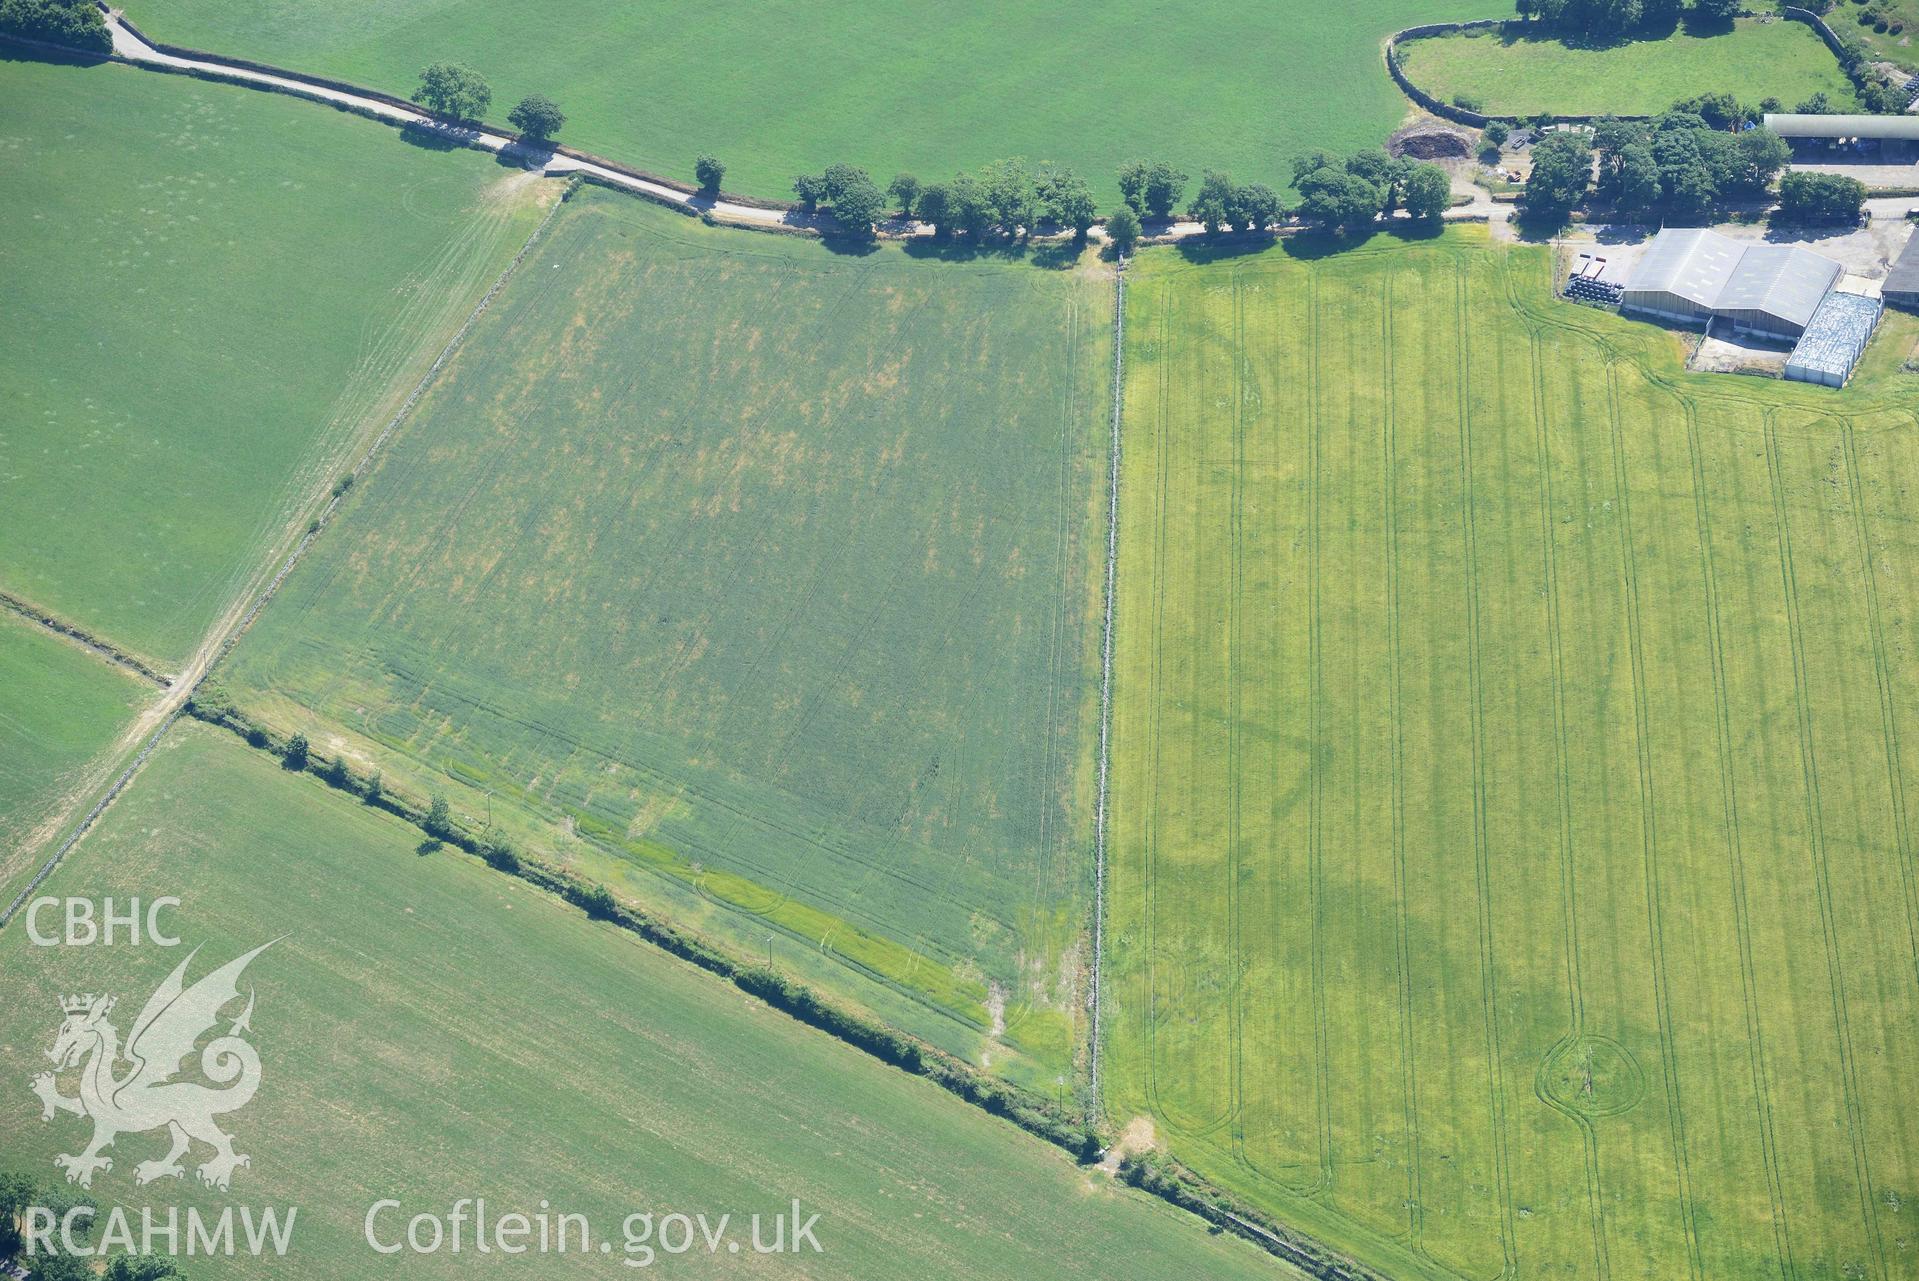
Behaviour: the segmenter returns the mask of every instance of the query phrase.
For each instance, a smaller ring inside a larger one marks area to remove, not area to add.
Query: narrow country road
[[[547,153],[526,148],[513,136],[480,128],[464,128],[447,125],[420,111],[398,106],[379,97],[358,94],[287,75],[272,74],[219,61],[178,57],[156,49],[125,22],[118,11],[105,14],[115,54],[130,62],[201,71],[327,102],[350,106],[403,125],[420,125],[453,139],[496,153],[523,154],[533,163]],[[811,220],[795,211],[767,208],[707,198],[625,172],[555,152],[545,159],[545,172],[556,175],[579,174],[591,176],[615,186],[670,203],[705,211],[729,221],[764,226],[808,226]]]
[[[483,128],[450,126],[416,109],[395,104],[381,97],[326,85],[293,75],[266,72],[210,58],[185,58],[160,51],[124,21],[120,11],[110,9],[105,16],[115,55],[132,63],[199,71],[364,111],[394,123],[426,127],[445,137],[497,153],[524,156],[529,166],[541,162],[548,175],[586,175],[618,188],[712,216],[721,221],[765,228],[818,229],[832,225],[827,221],[790,208],[772,208],[703,196],[623,170],[560,153],[525,147],[512,135]],[[1146,235],[1153,240],[1180,239],[1206,234],[1198,222],[1178,220],[1167,223],[1149,221]],[[1446,220],[1503,222],[1510,211],[1487,203],[1445,211]],[[892,236],[932,236],[931,224],[894,219],[881,224],[881,231]],[[1095,225],[1090,237],[1104,239],[1103,227]]]

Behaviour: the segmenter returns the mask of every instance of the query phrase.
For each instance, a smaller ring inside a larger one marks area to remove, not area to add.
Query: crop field
[[[280,96],[108,65],[83,69],[0,56],[0,224],[8,229],[0,250],[0,389],[0,586],[172,671],[284,536],[304,522],[303,506],[410,376],[415,379],[531,231],[540,214],[531,184],[475,152],[433,152],[404,144],[395,131]]]
[[[1907,784],[1919,784],[1919,538],[1919,399],[1895,388],[1883,350],[1853,392],[1683,373],[1662,331],[1551,300],[1548,251],[1448,237],[1315,259],[1275,251],[1200,265],[1154,250],[1130,272],[1104,1092],[1115,1121],[1150,1115],[1175,1155],[1399,1277],[1903,1278],[1919,1273],[1919,1124],[1908,1073],[1919,1054],[1919,909]]]
[[[382,0],[293,0],[267,7],[235,0],[135,0],[128,13],[154,39],[334,76],[402,95],[413,92],[421,66],[441,58],[468,62],[491,81],[497,120],[525,93],[547,93],[568,113],[565,140],[611,158],[690,181],[695,154],[709,151],[728,163],[727,190],[789,200],[791,178],[841,160],[869,168],[882,184],[901,168],[930,181],[1010,155],[1073,165],[1093,183],[1102,206],[1118,201],[1113,171],[1136,156],[1164,157],[1194,173],[1211,166],[1279,185],[1290,176],[1290,158],[1318,146],[1349,150],[1379,142],[1408,106],[1381,66],[1380,43],[1393,30],[1420,22],[1486,16],[1483,0],[1375,0],[1331,22],[1314,0],[1248,5],[1211,0],[1173,10],[1141,0],[1106,7],[1091,26],[1081,5],[1000,0],[960,6],[917,1],[876,16],[854,0],[774,5],[737,0],[697,7],[601,5],[589,0],[553,0],[534,8],[498,0],[435,0],[401,6]]]
[[[1444,102],[1465,94],[1489,113],[1528,115],[1537,113],[1651,115],[1666,110],[1676,101],[1708,93],[1730,93],[1749,103],[1776,96],[1788,109],[1818,92],[1826,92],[1838,110],[1856,106],[1852,87],[1833,56],[1810,26],[1789,21],[1741,19],[1730,30],[1698,35],[1683,28],[1664,38],[1593,47],[1572,46],[1546,35],[1505,36],[1491,31],[1411,40],[1400,46],[1401,66],[1411,81]]]
[[[377,768],[420,764],[468,785],[467,814],[530,806],[550,825],[531,844],[588,859],[591,873],[643,898],[682,889],[740,919],[757,953],[769,933],[840,961],[958,1029],[967,1053],[992,1029],[1060,1073],[1076,1038],[1089,878],[1083,757],[1104,498],[1097,483],[1110,404],[1111,278],[1016,263],[916,262],[894,246],[847,258],[808,241],[723,231],[591,188],[574,199],[348,506],[235,654],[224,679],[241,705],[325,744],[336,727]]]
[[[6,886],[15,870],[12,857],[19,836],[39,823],[78,769],[108,745],[153,692],[134,677],[4,610],[0,610],[0,886]],[[0,889],[0,908],[8,896]]]
[[[68,1115],[46,1125],[26,1081],[42,1069],[68,991],[114,991],[121,1032],[171,968],[200,946],[189,980],[270,939],[280,939],[245,971],[257,1002],[250,1027],[264,1068],[258,1095],[223,1122],[252,1164],[235,1172],[231,1196],[168,1180],[136,1188],[133,1167],[165,1149],[163,1133],[122,1134],[92,1190],[107,1204],[193,1207],[215,1215],[222,1203],[299,1207],[292,1248],[271,1270],[287,1277],[463,1276],[486,1263],[471,1252],[379,1257],[361,1238],[366,1209],[383,1196],[402,1199],[405,1215],[383,1221],[399,1236],[409,1215],[483,1193],[493,1214],[551,1206],[586,1215],[596,1240],[611,1237],[616,1253],[515,1258],[500,1273],[620,1275],[621,1220],[632,1211],[732,1214],[741,1239],[750,1213],[785,1210],[794,1197],[819,1215],[820,1254],[658,1258],[668,1275],[1079,1277],[1273,1277],[1271,1260],[1142,1194],[1128,1192],[978,1110],[771,1011],[740,992],[461,854],[414,855],[417,830],[277,767],[223,732],[188,722],[47,886],[52,894],[183,899],[169,917],[185,946],[34,949],[18,927],[0,934],[0,1064],[13,1087],[0,1092],[0,1166],[52,1177],[52,1156],[84,1143],[88,1122]],[[260,1275],[257,1260],[197,1257],[182,1264],[196,1280]]]

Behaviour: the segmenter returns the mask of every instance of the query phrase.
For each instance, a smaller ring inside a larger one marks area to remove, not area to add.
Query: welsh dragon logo
[[[145,1003],[122,1048],[117,1028],[107,1018],[116,1003],[111,995],[67,996],[61,1003],[65,1018],[49,1055],[56,1069],[36,1075],[31,1086],[42,1102],[42,1119],[51,1122],[62,1111],[93,1120],[93,1138],[81,1153],[54,1158],[70,1182],[89,1188],[96,1171],[112,1170],[112,1160],[102,1154],[120,1135],[167,1129],[172,1145],[163,1158],[139,1162],[134,1171],[137,1184],[184,1175],[180,1160],[196,1140],[213,1148],[213,1156],[196,1170],[202,1183],[215,1189],[228,1189],[234,1168],[251,1164],[214,1119],[246,1106],[258,1088],[262,1069],[255,1048],[241,1035],[249,1031],[255,996],[249,988],[245,1009],[198,1053],[201,1072],[215,1086],[176,1080],[201,1037],[219,1023],[221,1010],[239,997],[239,978],[249,963],[273,943],[269,941],[185,987],[183,979],[198,949],[181,962]],[[78,1096],[60,1094],[56,1074],[79,1068]]]

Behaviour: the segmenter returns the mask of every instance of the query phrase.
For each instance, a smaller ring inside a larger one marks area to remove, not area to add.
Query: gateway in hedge
[[[1621,298],[1621,308],[1683,321],[1730,320],[1736,330],[1785,339],[1797,339],[1842,274],[1840,263],[1800,247],[1742,242],[1705,229],[1670,229],[1657,234],[1637,264]]]

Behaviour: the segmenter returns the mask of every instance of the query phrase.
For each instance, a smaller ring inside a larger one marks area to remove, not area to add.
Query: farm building
[[[1919,234],[1909,240],[1883,282],[1882,293],[1886,303],[1909,309],[1919,309]]]
[[[1879,298],[1836,291],[1827,294],[1808,324],[1785,365],[1785,378],[1836,387],[1843,386],[1853,371],[1882,314],[1884,304]]]
[[[1770,113],[1764,116],[1764,125],[1789,143],[1853,141],[1919,143],[1919,115],[1812,114]]]
[[[1672,229],[1659,232],[1637,263],[1621,297],[1621,307],[1684,321],[1729,320],[1737,330],[1786,339],[1797,338],[1842,273],[1841,264],[1797,246],[1744,243],[1706,229]]]

